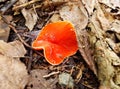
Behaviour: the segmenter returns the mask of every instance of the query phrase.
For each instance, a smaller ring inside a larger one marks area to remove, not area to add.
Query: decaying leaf
[[[120,7],[120,0],[97,0],[101,3],[103,3],[110,7],[114,8],[119,7]]]
[[[82,0],[82,1],[85,6],[85,7],[87,10],[90,16],[91,15],[92,15],[95,5],[95,0]]]
[[[26,85],[28,81],[28,74],[26,68],[26,66],[19,60],[20,59],[15,57],[19,57],[22,56],[26,53],[24,52],[21,54],[19,51],[24,49],[20,46],[23,45],[19,43],[19,46],[18,47],[17,42],[15,42],[14,41],[14,45],[15,47],[15,43],[16,43],[17,47],[16,46],[14,50],[13,43],[9,43],[9,44],[6,43],[2,41],[0,41],[0,89],[24,89],[24,88]],[[11,46],[10,44],[11,44],[13,45]]]
[[[21,10],[22,13],[26,21],[25,24],[31,32],[31,29],[32,31],[37,21],[38,16],[35,10],[36,9],[27,9],[22,7],[24,7],[29,5],[35,2],[33,1],[34,2],[29,3],[29,1],[27,0],[19,0],[13,8],[13,11],[16,7],[16,9],[19,8],[23,8]],[[39,1],[40,0],[35,0],[35,1]],[[23,6],[21,5],[24,4]],[[32,7],[34,8],[34,6]],[[26,3],[26,4],[25,5],[25,3]],[[20,5],[22,6],[19,6]],[[17,6],[18,6],[18,7],[17,8]]]
[[[120,88],[119,84],[116,83],[119,83],[119,74],[120,64],[120,60],[116,53],[112,50],[114,49],[111,49],[110,45],[111,45],[115,46],[113,44],[109,44],[107,40],[107,38],[105,38],[105,30],[102,30],[104,29],[100,26],[101,22],[100,23],[96,17],[98,17],[96,13],[97,13],[99,12],[95,12],[90,21],[89,27],[91,28],[89,35],[90,35],[89,40],[90,38],[90,44],[95,47],[93,47],[94,52],[94,56],[97,66],[98,70],[97,68],[97,76],[100,81],[100,88],[101,89],[101,87],[103,88],[114,89],[118,89]],[[93,39],[91,38],[95,38],[95,42]],[[117,78],[118,75],[118,80]],[[109,26],[110,28],[110,25]]]
[[[30,31],[34,28],[34,24],[35,25],[37,21],[37,17],[38,17],[36,12],[33,10],[22,9],[22,13],[25,19],[26,19],[26,23],[25,23],[27,27],[28,27]]]
[[[59,12],[61,17],[63,20],[67,20],[73,23],[76,28],[76,26],[81,28],[78,29],[84,29],[86,26],[88,22],[88,16],[86,11],[81,2],[78,1],[77,3],[73,3],[71,2],[70,4],[70,1],[68,5],[67,3],[64,7],[63,5]]]
[[[46,79],[42,77],[45,75],[47,75],[47,70],[46,70],[34,69],[36,70],[32,70],[30,73],[30,77],[27,89],[54,89],[55,85],[54,87],[55,83],[58,81],[55,77],[55,79],[50,79],[46,80]]]
[[[5,56],[4,54],[0,54],[0,89],[24,89],[24,88],[26,85],[28,81],[28,76],[26,68],[24,64],[20,62],[18,58],[17,59],[10,57]]]
[[[95,17],[99,20],[101,27],[102,25],[102,29],[106,31],[107,30],[109,29],[110,25],[110,23],[108,19],[106,18],[104,13],[101,8],[99,3],[96,2],[96,6],[97,10],[96,11],[97,17]]]
[[[14,57],[24,57],[24,56],[26,52],[26,51],[22,43],[18,41],[14,41],[14,42],[7,43],[1,40],[0,41],[0,52],[5,55],[7,56]]]
[[[79,50],[81,53],[81,54],[85,60],[86,62],[89,66],[94,72],[96,75],[96,70],[95,68],[94,61],[91,55],[92,54],[92,50],[91,52],[90,47],[88,39],[87,32],[84,30],[83,30],[86,26],[88,23],[88,17],[86,13],[87,13],[84,7],[81,2],[78,1],[79,5],[74,3],[68,4],[70,5],[63,6],[60,10],[60,15],[62,19],[63,17],[63,20],[67,20],[73,23],[76,29],[76,31],[78,42]]]
[[[0,20],[0,40],[3,40],[7,42],[9,35],[10,29],[8,25],[9,24],[6,24],[1,18]],[[12,20],[12,16],[4,16],[7,20],[8,21],[10,22]]]
[[[13,10],[20,10],[21,8],[21,11],[26,21],[26,25],[31,31],[33,28],[37,21],[37,14],[35,10],[36,8],[41,9],[48,9],[54,7],[61,5],[63,5],[59,8],[57,8],[57,10],[59,9],[59,13],[54,13],[54,14],[48,22],[55,22],[61,20],[66,20],[72,22],[76,29],[77,38],[79,46],[79,50],[84,59],[89,66],[90,68],[98,78],[99,82],[100,80],[100,85],[99,89],[120,89],[120,60],[119,56],[120,52],[120,0],[44,0],[40,0],[41,6],[35,3],[34,5],[32,1],[40,1],[38,0],[31,0],[30,3],[32,2],[31,6],[36,6],[31,9],[26,9],[25,7],[29,6],[29,0],[19,0],[20,6]],[[7,71],[8,67],[14,72],[14,68],[10,66],[10,62],[8,61],[12,60],[11,64],[14,60],[17,65],[15,68],[20,70],[26,73],[25,76],[27,75],[25,68],[26,67],[20,67],[20,65],[16,63],[16,61],[22,63],[16,59],[12,57],[20,57],[24,56],[25,52],[24,48],[19,42],[11,43],[6,44],[5,42],[1,41],[0,48],[0,67],[2,72],[1,71],[0,79],[5,81],[4,85],[0,85],[2,89],[5,85],[8,85],[6,89],[17,89],[16,85],[20,82],[20,87],[24,87],[26,83],[26,80],[21,86],[21,81],[20,81],[14,84],[15,83],[11,80],[17,81],[13,79],[12,80],[11,72]],[[58,80],[56,79],[50,79],[46,80],[46,79],[42,77],[47,74],[47,70],[32,70],[30,74],[31,76],[27,89],[53,89],[55,84]],[[70,88],[73,88],[74,85],[72,77],[68,74],[63,73],[59,75],[59,82],[60,85],[66,85]],[[80,78],[81,80],[81,70],[78,75],[78,83]],[[16,79],[19,77],[23,80],[23,74],[14,79]],[[43,24],[42,25],[42,26],[38,25],[37,24],[38,28],[42,28]],[[7,79],[13,82],[12,83],[11,85]],[[109,33],[110,32],[109,36],[105,34]],[[3,81],[0,81],[1,84],[3,84]],[[16,76],[18,72],[13,75]],[[68,83],[69,79],[71,84]],[[1,61],[3,58],[5,60]],[[8,77],[6,80],[6,76]],[[4,72],[2,71],[7,70]],[[24,4],[23,6],[21,5]],[[1,67],[4,66],[6,67]],[[17,67],[19,66],[20,68]]]

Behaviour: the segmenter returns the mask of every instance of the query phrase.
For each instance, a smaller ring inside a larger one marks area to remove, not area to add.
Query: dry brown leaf
[[[106,31],[107,30],[110,28],[110,24],[109,20],[105,17],[105,15],[102,10],[99,3],[97,1],[96,3],[96,9],[97,7],[96,13],[97,17],[95,17],[99,20],[101,27],[102,25],[102,29]]]
[[[76,26],[81,27],[78,29],[84,29],[86,26],[88,22],[88,16],[86,11],[83,6],[81,2],[78,2],[78,4],[76,4],[77,2],[76,3],[72,3],[66,4],[64,7],[63,5],[59,12],[61,17],[63,20],[67,20],[73,23],[76,28]]]
[[[33,30],[35,23],[36,25],[37,19],[38,17],[36,12],[33,10],[28,10],[23,8],[22,11],[21,11],[26,21],[25,25],[29,28],[30,31]]]
[[[35,10],[31,9],[27,9],[23,8],[21,11],[26,21],[25,24],[31,32],[31,29],[32,31],[37,21],[38,16]],[[27,5],[29,5],[29,2],[28,0],[20,0],[16,3],[16,7],[17,5],[21,5],[25,3],[28,3]],[[14,7],[15,7],[15,6],[14,5]],[[33,8],[34,8],[34,7],[33,6]]]
[[[3,40],[7,42],[9,35],[10,29],[8,25],[9,24],[6,24],[1,18],[0,20],[0,40]],[[12,16],[4,16],[7,20],[8,21],[10,22],[12,20]]]
[[[17,59],[13,59],[15,58],[5,56],[5,54],[0,54],[0,89],[24,89],[24,88],[28,81],[28,76],[26,68],[24,64],[20,62],[18,58]]]
[[[21,43],[18,41],[13,42],[9,43],[5,43],[4,41],[0,40],[0,89],[24,89],[24,88],[28,81],[28,74],[26,68],[26,66],[20,61],[18,57],[22,57],[24,56],[26,51],[25,50],[22,44],[23,43]]]
[[[24,56],[26,52],[26,51],[22,43],[18,41],[14,41],[9,43],[3,42],[5,41],[0,40],[0,53],[6,55],[4,56],[17,57],[24,57]]]
[[[86,62],[89,66],[91,70],[93,70],[96,75],[96,69],[94,63],[94,61],[91,55],[92,53],[92,51],[91,51],[88,39],[87,32],[84,30],[83,30],[86,26],[88,23],[88,18],[87,13],[84,7],[81,2],[77,2],[79,3],[79,5],[74,3],[64,6],[60,9],[60,15],[62,19],[63,17],[63,20],[67,20],[73,23],[76,29],[76,31],[78,42],[79,50],[81,53],[81,54]]]
[[[30,73],[30,77],[27,89],[56,89],[54,88],[56,83],[57,82],[59,81],[55,79],[50,79],[46,80],[46,79],[42,77],[45,75],[47,75],[47,70],[43,70],[37,69],[36,70],[32,70]]]

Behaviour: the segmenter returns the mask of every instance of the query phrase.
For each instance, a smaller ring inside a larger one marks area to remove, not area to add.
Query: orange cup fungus
[[[73,26],[70,22],[66,21],[60,21],[52,23],[51,23],[45,26],[40,32],[36,39],[32,44],[32,47],[37,50],[39,50],[43,49],[45,58],[49,63],[53,65],[57,65],[61,63],[62,63],[65,58],[74,54],[75,54],[78,49],[78,46],[76,37],[75,30]]]

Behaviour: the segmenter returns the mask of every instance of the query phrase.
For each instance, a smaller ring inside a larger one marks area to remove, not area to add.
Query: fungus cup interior
[[[73,26],[70,22],[66,21],[57,21],[59,22],[51,23],[47,24],[40,32],[35,41],[33,41],[32,46],[33,48],[37,50],[42,50],[43,48],[45,58],[49,63],[53,65],[57,65],[61,63],[62,63],[65,58],[74,54],[75,54],[78,49],[78,46],[76,37],[75,30]]]

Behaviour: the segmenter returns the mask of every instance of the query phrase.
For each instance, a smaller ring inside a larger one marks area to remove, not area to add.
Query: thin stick
[[[13,7],[13,10],[17,10],[27,6],[36,2],[40,1],[42,0],[33,0],[22,4],[18,6]]]
[[[22,38],[17,32],[17,31],[13,25],[9,24],[9,26],[16,34],[19,38],[22,43],[27,47],[31,48],[32,50],[32,47],[25,42]]]
[[[53,72],[48,74],[49,75],[45,75],[42,77],[47,78],[53,75],[61,73],[58,71],[57,72]]]

